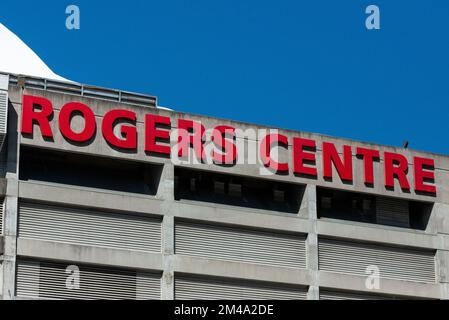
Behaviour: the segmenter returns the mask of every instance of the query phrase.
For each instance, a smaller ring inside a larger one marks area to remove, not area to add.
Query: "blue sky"
[[[70,79],[84,83],[156,95],[160,104],[177,110],[272,126],[319,133],[397,146],[408,140],[413,149],[449,154],[449,5],[448,0],[396,0],[392,1],[326,0],[291,1],[235,0],[192,0],[64,1],[18,1],[2,0],[0,21],[17,34],[57,73]],[[72,3],[80,7],[81,13],[81,30],[70,31],[65,28],[65,8]],[[381,12],[381,30],[368,31],[365,27],[365,8],[371,4],[379,5]]]

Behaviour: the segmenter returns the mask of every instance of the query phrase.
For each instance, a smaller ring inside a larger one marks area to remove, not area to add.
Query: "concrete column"
[[[17,196],[9,195],[5,198],[4,235],[4,251],[2,268],[3,266],[3,300],[10,300],[14,299],[15,291],[15,278],[16,256],[17,218],[17,212],[18,200]],[[11,183],[7,184],[11,186]]]
[[[164,200],[163,209],[162,238],[163,268],[163,273],[161,283],[161,299],[166,300],[174,300],[174,270],[173,263],[175,246],[174,245],[174,218],[172,212],[174,197],[174,166],[170,164],[164,165],[157,196]]]
[[[441,286],[441,298],[445,300],[449,300],[449,250],[437,250],[436,259],[436,275],[437,281]],[[440,235],[445,243],[446,241],[445,248],[449,243],[449,235]]]
[[[163,234],[163,273],[161,285],[161,298],[164,300],[174,300],[174,270],[173,266],[174,250],[174,217],[166,215],[164,217],[162,230]]]
[[[449,210],[449,205],[441,203],[435,203],[433,209],[431,220],[429,223],[435,224],[434,230],[438,233],[441,244],[442,249],[438,250],[436,256],[436,274],[437,282],[441,284],[441,298],[449,301],[449,218],[447,217],[447,213]]]
[[[2,298],[5,300],[10,300],[14,299],[15,293],[16,254],[17,234],[18,206],[18,196],[19,192],[18,188],[19,168],[19,156],[20,150],[19,146],[18,125],[18,115],[13,105],[9,102],[8,111],[8,147],[6,175],[7,182],[5,202],[4,221],[4,253],[2,266],[3,270],[2,274],[3,278],[2,289],[3,294]]]
[[[307,208],[308,218],[311,227],[308,234],[306,243],[307,255],[307,268],[311,275],[309,290],[307,297],[308,300],[319,300],[319,283],[318,260],[318,245],[317,222],[316,185],[307,185],[304,196],[303,205]]]
[[[443,291],[441,294],[442,299],[449,299],[449,290],[448,292],[449,286],[449,251],[443,250],[438,250],[437,253],[436,257],[437,267],[437,282],[441,284],[443,289]]]

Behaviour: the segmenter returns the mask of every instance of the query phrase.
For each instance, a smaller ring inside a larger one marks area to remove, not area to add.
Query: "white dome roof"
[[[18,75],[24,75],[52,80],[68,82],[73,82],[54,73],[39,57],[34,51],[30,48],[18,37],[1,23],[0,24],[0,72]]]

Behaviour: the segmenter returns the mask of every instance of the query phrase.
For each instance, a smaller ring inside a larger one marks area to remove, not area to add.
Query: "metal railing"
[[[27,76],[13,75],[9,74],[9,81],[10,85],[17,85],[26,88],[42,90],[53,92],[63,93],[77,95],[84,97],[102,99],[126,104],[149,107],[157,107],[157,97],[118,90],[109,89],[75,83],[58,81],[46,79]]]

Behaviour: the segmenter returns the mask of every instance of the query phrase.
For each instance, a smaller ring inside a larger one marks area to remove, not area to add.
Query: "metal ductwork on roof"
[[[9,76],[7,75],[0,74],[0,150],[2,150],[4,143],[6,140],[7,129],[8,107],[8,92],[9,80]]]

